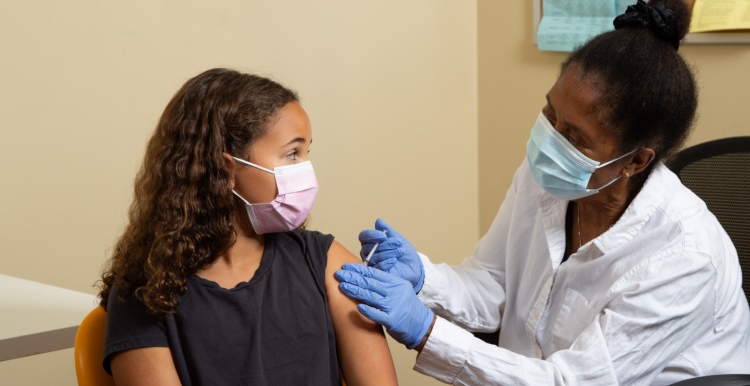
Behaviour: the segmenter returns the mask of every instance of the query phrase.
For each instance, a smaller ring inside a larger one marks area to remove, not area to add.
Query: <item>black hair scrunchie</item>
[[[660,2],[655,2],[649,6],[642,0],[638,0],[637,5],[628,6],[625,13],[616,17],[613,23],[616,30],[624,28],[647,28],[659,38],[668,42],[674,47],[676,52],[679,48],[679,44],[680,40],[675,13]]]

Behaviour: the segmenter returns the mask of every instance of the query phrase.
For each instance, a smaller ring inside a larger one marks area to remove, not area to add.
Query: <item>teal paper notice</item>
[[[571,52],[578,46],[583,44],[595,36],[614,29],[612,23],[613,17],[577,17],[571,16],[567,17],[549,16],[545,15],[542,20],[539,27],[537,38],[538,49],[546,51],[556,51]]]
[[[637,0],[543,0],[543,15],[537,34],[538,50],[571,52],[578,46],[583,44],[595,36],[608,31],[614,30],[613,21],[618,14],[624,13],[627,6],[635,4]]]
[[[637,0],[618,0],[617,3],[617,16],[621,15],[625,13],[628,6],[635,5],[637,2]]]

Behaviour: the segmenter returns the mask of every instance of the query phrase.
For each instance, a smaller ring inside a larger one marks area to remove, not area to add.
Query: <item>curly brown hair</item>
[[[233,245],[236,239],[233,223],[237,210],[230,188],[230,170],[222,154],[226,153],[250,159],[249,150],[253,142],[265,134],[269,122],[280,108],[299,100],[296,93],[271,80],[258,76],[219,68],[206,71],[186,82],[167,105],[148,144],[142,165],[134,182],[134,198],[129,210],[129,223],[118,241],[99,282],[101,306],[106,309],[110,292],[116,285],[120,300],[133,294],[144,303],[151,314],[158,318],[177,311],[180,296],[186,292],[188,278],[213,262]]]

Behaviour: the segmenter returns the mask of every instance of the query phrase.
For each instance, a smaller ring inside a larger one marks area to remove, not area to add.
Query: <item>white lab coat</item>
[[[524,160],[488,233],[478,243],[473,254],[458,267],[432,263],[422,254],[426,279],[418,297],[439,317],[413,369],[453,385],[665,385],[690,377],[726,373],[750,373],[750,309],[741,288],[741,275],[736,250],[722,227],[699,198],[686,188],[662,163],[656,166],[645,185],[615,225],[560,264],[565,250],[565,218],[568,202],[557,200],[542,190],[533,179]],[[501,328],[498,346],[484,343],[465,330],[491,332]]]

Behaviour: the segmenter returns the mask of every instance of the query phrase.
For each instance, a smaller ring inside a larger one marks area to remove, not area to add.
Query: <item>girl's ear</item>
[[[229,180],[229,188],[230,190],[234,188],[235,184],[235,179],[236,163],[232,157],[228,154],[223,152],[222,154],[222,158],[223,158],[230,173]]]

